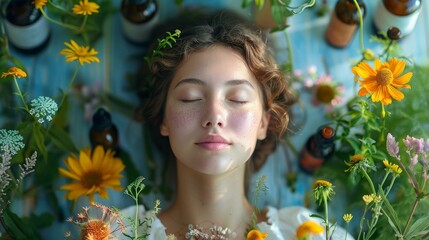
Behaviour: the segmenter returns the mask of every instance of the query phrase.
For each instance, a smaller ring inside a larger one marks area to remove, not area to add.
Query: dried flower
[[[80,151],[79,159],[73,155],[69,157],[65,162],[68,169],[60,168],[59,169],[60,174],[66,177],[78,181],[69,184],[63,185],[60,189],[69,191],[65,196],[70,200],[75,200],[82,196],[88,195],[90,199],[90,203],[94,201],[94,194],[98,192],[101,198],[108,198],[108,194],[106,188],[110,188],[116,190],[121,191],[120,180],[122,177],[121,172],[125,167],[121,159],[114,157],[114,152],[110,150],[105,151],[102,146],[97,146],[92,152],[90,148],[85,148]]]
[[[48,1],[49,0],[34,0],[34,2],[33,2],[35,6],[36,9],[40,9],[44,6],[45,6]]]
[[[8,71],[7,72],[3,72],[1,76],[1,78],[4,78],[8,76],[8,75],[12,75],[18,78],[25,77],[27,77],[27,75],[22,69],[15,67],[10,67]]]
[[[324,229],[321,225],[313,221],[307,221],[303,223],[297,228],[296,235],[298,238],[299,239],[305,238],[313,234],[319,234],[323,233]]]
[[[265,239],[268,235],[268,234],[264,232],[260,232],[259,230],[254,229],[252,230],[251,230],[247,233],[246,240],[261,240]]]
[[[25,144],[21,141],[23,141],[23,138],[17,130],[10,130],[0,129],[0,149],[1,151],[10,153],[12,156],[18,153],[18,151],[19,151],[25,147]]]
[[[74,5],[73,9],[72,9],[74,14],[85,15],[93,15],[91,14],[96,13],[100,12],[98,10],[100,6],[96,3],[92,2],[90,2],[87,0],[82,0],[84,1],[80,1],[79,4]]]
[[[75,218],[71,217],[66,220],[79,226],[80,234],[80,239],[85,240],[106,240],[115,238],[115,233],[119,231],[124,231],[126,227],[119,215],[118,211],[112,208],[96,203],[90,207],[82,207],[83,211],[77,214]],[[72,236],[71,232],[67,232],[65,235],[68,237]]]
[[[387,137],[386,146],[387,150],[390,156],[397,158],[398,158],[399,148],[398,144],[393,136],[389,133],[388,133]]]
[[[383,160],[383,164],[385,165],[386,169],[392,171],[396,174],[398,174],[398,175],[402,173],[402,170],[398,165],[390,163],[387,159]]]
[[[387,36],[392,40],[399,40],[401,37],[401,33],[400,29],[394,26],[392,27],[390,27],[387,31]]]
[[[73,40],[71,40],[70,43],[65,42],[64,44],[68,47],[60,51],[60,54],[65,55],[66,59],[66,62],[78,61],[82,66],[85,62],[89,63],[94,62],[100,62],[100,60],[95,56],[99,53],[92,48],[90,51],[88,46],[80,46]]]
[[[52,121],[58,109],[58,106],[56,102],[52,99],[48,97],[42,96],[41,96],[36,99],[31,100],[31,108],[29,112],[33,116],[37,119],[39,123],[43,124],[45,121],[48,122]]]
[[[329,200],[330,200],[331,196],[332,195],[336,193],[333,190],[333,186],[331,182],[323,180],[316,180],[313,184],[313,195],[317,202],[318,200],[319,202],[319,206],[324,199]]]
[[[348,223],[352,220],[353,216],[352,214],[348,213],[349,214],[344,214],[343,216],[343,220],[347,223]]]
[[[358,96],[363,96],[368,94],[372,94],[372,101],[377,102],[381,101],[385,106],[392,102],[392,96],[395,100],[400,101],[404,98],[404,94],[397,89],[400,88],[411,88],[411,86],[407,84],[410,80],[413,74],[411,71],[401,76],[400,76],[404,70],[406,64],[405,61],[399,60],[396,58],[392,58],[387,62],[381,62],[377,58],[374,63],[376,69],[373,69],[367,62],[361,62],[356,66],[352,68],[352,72],[357,76],[364,80],[358,80],[361,88],[358,93]]]

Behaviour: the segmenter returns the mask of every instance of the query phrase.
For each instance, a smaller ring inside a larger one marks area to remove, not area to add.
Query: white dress
[[[310,217],[313,212],[306,208],[298,206],[294,207],[288,207],[280,209],[277,209],[273,207],[268,207],[267,216],[268,221],[259,223],[258,226],[260,231],[268,233],[266,240],[292,240],[297,239],[295,235],[297,227],[306,221],[310,220],[321,223],[321,219]],[[166,229],[160,220],[156,216],[150,228],[150,234],[147,240],[166,240],[167,238]],[[345,239],[346,235],[346,231],[342,227],[337,226],[334,232],[332,239]],[[131,206],[120,211],[122,215],[130,217],[134,216],[135,212],[135,206]],[[151,215],[152,211],[145,211],[143,207],[139,207],[139,214],[141,220]],[[324,234],[320,234],[318,235],[314,235],[313,240],[326,240]],[[347,240],[353,240],[354,238],[349,234],[347,234]],[[131,229],[126,229],[129,234]]]

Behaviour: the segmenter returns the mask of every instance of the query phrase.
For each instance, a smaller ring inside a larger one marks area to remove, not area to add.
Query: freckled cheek
[[[249,137],[254,134],[256,134],[258,128],[260,123],[260,118],[258,113],[251,111],[239,111],[232,113],[229,117],[229,125],[230,129],[233,129],[236,133],[240,135]]]
[[[194,127],[197,123],[198,125],[198,110],[193,108],[185,109],[175,108],[171,107],[166,109],[166,120],[169,127],[170,133],[175,132],[181,132],[188,129]]]

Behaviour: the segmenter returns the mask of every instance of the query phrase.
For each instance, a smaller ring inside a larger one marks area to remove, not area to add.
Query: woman
[[[185,29],[172,48],[165,48],[161,57],[156,57],[152,62],[153,84],[150,96],[144,107],[144,118],[154,131],[169,147],[176,163],[176,195],[170,207],[163,210],[156,216],[149,233],[149,239],[166,239],[168,235],[173,235],[178,239],[245,239],[252,221],[254,210],[246,196],[246,184],[247,174],[254,168],[259,168],[264,162],[268,154],[274,149],[276,142],[285,133],[289,117],[288,108],[294,103],[294,96],[287,86],[287,81],[269,53],[261,32],[237,20],[221,14],[209,24],[204,24]],[[257,229],[268,234],[267,239],[292,239],[299,224],[309,219],[310,212],[303,208],[292,208],[279,210],[268,207],[256,215]],[[122,212],[132,215],[133,207]],[[147,217],[151,211],[140,213]],[[289,217],[293,214],[293,220]]]

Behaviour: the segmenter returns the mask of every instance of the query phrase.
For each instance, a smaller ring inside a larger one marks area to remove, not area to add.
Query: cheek
[[[230,123],[229,122],[230,126],[238,135],[240,135],[247,138],[245,139],[252,139],[255,134],[255,137],[261,120],[261,113],[252,111],[237,111],[230,115],[230,119],[229,117]]]
[[[166,109],[166,122],[168,126],[170,134],[170,135],[174,135],[174,133],[179,133],[191,127],[192,126],[194,126],[198,118],[197,119],[198,113],[198,109],[192,108],[183,109],[170,107]]]

